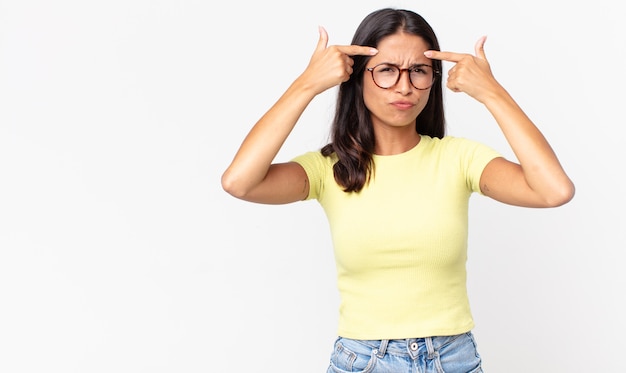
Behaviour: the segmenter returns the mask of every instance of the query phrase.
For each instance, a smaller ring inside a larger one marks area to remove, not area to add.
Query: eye
[[[410,68],[410,73],[412,74],[425,75],[429,75],[431,71],[432,71],[430,67],[426,65],[415,65]]]
[[[398,68],[392,65],[381,65],[376,68],[376,70],[377,72],[382,73],[391,73],[389,74],[396,73],[398,70]]]

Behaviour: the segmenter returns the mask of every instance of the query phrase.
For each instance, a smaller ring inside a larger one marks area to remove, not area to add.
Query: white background
[[[239,1],[215,3],[207,1],[88,1],[0,0],[0,372],[302,372],[324,372],[335,336],[338,299],[331,245],[325,216],[316,201],[283,206],[265,206],[238,201],[221,190],[220,177],[248,130],[305,67],[316,44],[319,24],[328,29],[331,44],[348,44],[362,17],[383,6],[407,7],[423,15],[432,24],[444,50],[472,53],[475,40],[487,34],[486,52],[495,75],[547,136],[578,189],[574,201],[558,209],[540,210],[509,207],[478,196],[472,196],[468,268],[470,298],[477,326],[475,332],[486,372],[615,372],[622,369],[626,312],[624,159],[625,24],[616,2],[478,1]],[[487,111],[467,96],[445,92],[449,134],[482,140],[512,159],[511,152]],[[325,144],[334,102],[333,89],[314,100],[276,160],[282,161]]]

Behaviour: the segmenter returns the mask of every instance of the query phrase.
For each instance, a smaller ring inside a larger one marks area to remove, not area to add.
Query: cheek
[[[420,94],[420,98],[418,106],[419,106],[419,110],[420,114],[421,112],[427,104],[429,99],[430,91],[430,89],[426,91],[422,91]]]
[[[369,86],[368,84],[365,84],[363,90],[363,97],[364,103],[368,110],[372,111],[376,111],[376,107],[382,102],[381,93],[381,89],[377,87],[378,91]]]

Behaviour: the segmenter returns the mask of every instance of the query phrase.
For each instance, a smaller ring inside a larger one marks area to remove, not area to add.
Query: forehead
[[[430,48],[422,37],[414,35],[400,32],[388,36],[380,40],[376,47],[379,53],[371,58],[371,61],[375,63],[387,62],[399,64],[408,63],[427,62],[431,61],[422,54]]]

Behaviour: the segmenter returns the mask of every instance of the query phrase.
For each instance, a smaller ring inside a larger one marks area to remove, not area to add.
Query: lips
[[[407,101],[395,101],[390,104],[400,110],[406,110],[411,109],[414,105],[414,103]]]

